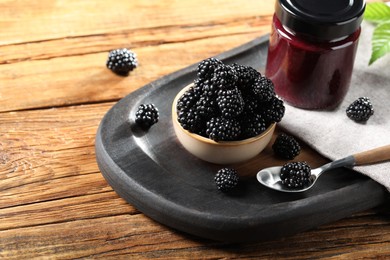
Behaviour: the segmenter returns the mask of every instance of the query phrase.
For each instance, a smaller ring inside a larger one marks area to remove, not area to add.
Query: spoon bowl
[[[314,186],[316,182],[323,172],[333,169],[341,167],[352,167],[356,165],[363,165],[375,163],[390,160],[390,144],[385,146],[380,147],[370,150],[352,155],[346,157],[329,163],[315,169],[311,169],[310,184],[301,188],[290,188],[282,184],[280,176],[281,166],[276,166],[263,169],[257,173],[257,180],[263,185],[274,190],[293,193],[306,191],[310,189]]]
[[[301,192],[308,190],[313,187],[318,178],[321,174],[324,171],[320,168],[318,168],[311,171],[310,182],[310,184],[304,187],[299,189],[295,189],[289,188],[283,185],[280,176],[281,166],[275,166],[273,167],[267,168],[260,171],[256,176],[258,181],[265,186],[278,191],[288,192],[292,193]]]

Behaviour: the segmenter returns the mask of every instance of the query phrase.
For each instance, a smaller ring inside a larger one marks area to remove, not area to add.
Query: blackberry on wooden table
[[[300,152],[301,148],[297,140],[293,137],[289,135],[283,133],[279,135],[278,135],[272,147],[273,150],[276,155],[282,158],[291,160],[295,158]]]
[[[132,51],[129,50],[125,48],[121,48],[123,49],[118,49],[110,51],[109,54],[108,59],[106,63],[107,68],[120,75],[126,75],[131,71],[133,70],[138,66],[138,62],[136,54]]]

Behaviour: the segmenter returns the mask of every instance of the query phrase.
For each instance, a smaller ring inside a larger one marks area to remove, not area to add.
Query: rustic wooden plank
[[[0,4],[0,12],[2,16],[0,23],[0,45],[8,45],[18,43],[35,42],[44,40],[93,35],[99,35],[143,28],[160,27],[175,25],[184,25],[213,23],[218,20],[258,16],[273,13],[273,0],[258,1],[250,0],[243,3],[239,1],[208,0],[190,1],[175,1],[171,0],[159,1],[118,1],[114,3],[102,0],[96,1],[54,1],[48,0],[36,2],[28,2],[18,1],[11,4],[3,0]]]
[[[85,55],[55,58],[47,60],[40,60],[0,65],[0,81],[2,85],[0,100],[0,111],[8,111],[86,103],[91,103],[112,100],[116,100],[154,80],[206,58],[220,53],[253,39],[257,35],[247,34],[203,39],[194,41],[136,48],[135,50],[138,55],[140,65],[127,77],[120,77],[108,70],[105,66],[107,52]],[[25,96],[27,90],[29,95]]]
[[[30,182],[26,176],[26,180],[14,178],[15,186],[1,191],[0,209],[12,207],[19,205],[42,202],[70,197],[89,195],[113,190],[108,185],[99,172],[94,174],[85,175],[80,175],[72,177],[60,178],[53,177],[49,178],[47,176],[35,177],[35,182]],[[28,184],[20,184],[20,182],[29,182]]]
[[[167,1],[165,7],[155,15],[156,2],[140,5],[132,2],[119,4],[129,5],[119,10],[135,9],[144,16],[132,16],[128,28],[119,29],[117,23],[126,24],[119,13],[110,24],[102,22],[106,17],[107,9],[104,2],[94,5],[70,2],[62,9],[62,3],[52,4],[35,4],[19,6],[21,18],[12,20],[14,13],[7,9],[7,4],[0,5],[0,11],[5,8],[3,22],[10,19],[12,26],[7,27],[11,32],[3,29],[1,33],[7,34],[7,40],[17,36],[12,33],[36,37],[45,32],[48,39],[35,40],[0,46],[0,80],[2,87],[0,98],[0,111],[7,111],[95,102],[119,99],[127,93],[169,73],[242,44],[270,31],[270,17],[272,11],[268,3],[260,4],[255,1],[249,2],[237,12],[230,11],[239,5],[237,1],[222,2],[213,0],[204,5],[200,2],[192,9],[182,2]],[[105,67],[108,50],[121,47],[131,47],[137,52],[141,66],[131,74],[131,81],[112,74]],[[67,32],[72,29],[80,32],[70,37],[50,37],[51,34]],[[97,33],[92,30],[108,24],[117,28],[106,33]],[[53,32],[53,25],[46,20],[54,19],[64,27]],[[183,14],[183,12],[193,12],[199,7],[199,17]],[[80,7],[92,17],[79,16]],[[40,18],[28,23],[23,22],[38,14]],[[19,99],[27,91],[32,94],[24,99]],[[166,19],[170,14],[173,19]],[[100,19],[92,19],[95,15]],[[19,30],[19,26],[23,26],[23,30]],[[34,33],[26,33],[34,29]],[[68,24],[68,19],[73,19]]]
[[[112,190],[110,191],[78,196],[56,199],[55,196],[51,196],[49,200],[36,203],[32,203],[19,206],[15,206],[4,208],[0,210],[0,230],[3,230],[43,225],[73,221],[78,220],[97,218],[125,214],[140,214],[137,210],[122,199]]]
[[[79,220],[33,227],[22,228],[0,231],[0,244],[2,249],[0,256],[9,259],[38,257],[47,256],[55,258],[75,258],[80,257],[99,258],[152,258],[165,259],[169,258],[194,259],[237,258],[241,257],[252,258],[267,258],[306,259],[335,257],[364,256],[376,258],[389,256],[390,248],[388,242],[390,238],[389,232],[384,232],[390,227],[385,220],[380,225],[364,226],[339,226],[336,230],[331,226],[313,231],[307,232],[288,238],[272,241],[249,244],[230,244],[200,239],[170,230],[151,221],[140,213],[136,215],[125,215]]]
[[[100,174],[96,163],[94,151],[94,139],[97,127],[104,114],[113,104],[105,104],[30,111],[20,112],[0,113],[0,119],[4,123],[0,124],[0,156],[1,160],[0,169],[0,208],[35,202],[84,194],[90,194],[110,190],[104,179]]]
[[[260,36],[269,33],[272,16],[267,16],[245,17],[240,19],[236,18],[216,21],[212,23],[206,23],[182,25],[174,25],[162,27],[148,28],[143,28],[99,35],[91,35],[87,36],[63,38],[36,42],[31,42],[24,44],[0,45],[0,64],[7,64],[24,61],[48,59],[59,57],[82,55],[101,52],[107,52],[113,49],[125,47],[131,49],[146,46],[155,46],[172,43],[188,42],[203,39],[236,35],[243,35],[247,34]]]

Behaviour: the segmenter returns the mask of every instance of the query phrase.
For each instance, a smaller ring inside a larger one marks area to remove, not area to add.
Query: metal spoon
[[[280,178],[280,174],[281,166],[277,166],[263,169],[257,173],[257,180],[262,184],[272,189],[283,192],[302,192],[311,189],[314,185],[322,173],[329,170],[341,167],[352,167],[356,165],[365,165],[390,160],[390,145],[380,147],[352,155],[346,157],[329,163],[315,169],[311,170],[310,184],[303,188],[297,189],[289,188],[283,185]]]

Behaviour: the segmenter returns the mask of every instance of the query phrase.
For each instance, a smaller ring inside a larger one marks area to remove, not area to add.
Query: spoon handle
[[[353,156],[355,159],[355,165],[362,165],[369,164],[390,160],[390,145],[386,145],[386,146],[379,147],[374,149],[355,154]]]

